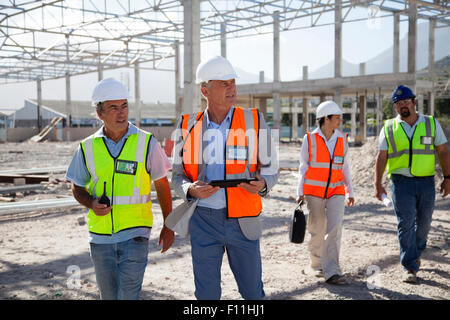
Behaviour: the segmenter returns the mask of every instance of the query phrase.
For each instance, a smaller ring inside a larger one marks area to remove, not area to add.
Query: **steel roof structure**
[[[184,44],[183,0],[0,0],[0,76],[3,82],[14,82],[55,79],[64,77],[68,74],[77,75],[96,71],[100,69],[111,69],[129,66],[136,62],[153,62],[150,68],[159,69],[162,61],[175,56],[174,47],[175,43]],[[280,32],[334,24],[334,11],[337,0],[207,0],[200,3],[200,41],[218,40],[225,32],[227,38],[244,37],[273,32],[274,12],[279,18]],[[391,16],[395,13],[404,14],[407,20],[409,1],[387,0],[372,1],[364,0],[342,0],[342,23],[368,19],[367,12],[375,18]],[[437,28],[450,26],[450,1],[428,0],[415,0],[418,19],[435,19]],[[364,15],[356,13],[359,6],[367,8]]]

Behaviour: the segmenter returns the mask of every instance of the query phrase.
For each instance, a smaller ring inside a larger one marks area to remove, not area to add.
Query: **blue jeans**
[[[435,188],[434,177],[415,178],[392,174],[391,179],[391,191],[394,208],[398,223],[398,237],[400,248],[400,258],[402,266],[407,270],[414,271],[418,271],[417,259],[419,258],[426,247],[427,237],[430,229],[435,200]]]
[[[91,253],[91,258],[94,264],[96,278],[100,293],[101,300],[138,300],[140,293],[144,274],[148,259],[148,239],[144,237],[137,237],[129,240],[113,244],[100,244],[90,243]]]
[[[226,250],[230,267],[238,285],[238,289],[243,298],[254,300],[262,299],[265,295],[261,278],[262,272],[259,240],[248,240],[243,234],[240,228],[238,220],[233,218],[227,219],[227,209],[211,209],[199,206],[195,210],[190,221],[189,227],[195,286],[195,295],[198,300],[218,300],[221,296],[221,268],[223,255]]]

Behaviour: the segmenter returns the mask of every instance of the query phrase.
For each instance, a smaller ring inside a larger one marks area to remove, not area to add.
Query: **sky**
[[[310,72],[334,60],[334,25],[280,32],[280,63],[281,81],[290,81],[302,78],[302,66],[307,65]],[[343,23],[342,58],[352,63],[366,62],[393,45],[393,16],[377,19],[370,19],[371,12],[364,8],[351,10],[349,18],[354,17],[368,16],[366,20],[355,22]],[[265,77],[271,79],[273,75],[273,35],[269,33],[264,35],[231,39],[227,39],[227,57],[234,66],[252,74],[258,75],[260,71],[265,71]],[[175,102],[175,95],[174,72],[141,70],[141,99],[145,102]],[[11,84],[4,84],[2,79],[0,83],[0,108],[8,107],[15,108],[22,107],[24,98],[37,98],[36,82],[30,82]],[[71,100],[90,100],[92,89],[97,81],[97,72],[85,75],[71,77]],[[42,81],[42,99],[65,99],[65,79]],[[134,73],[132,67],[111,71],[104,71],[104,78],[112,76],[120,80],[128,77],[130,81],[130,98],[134,99]],[[220,54],[220,40],[201,42],[201,59]],[[406,35],[408,26],[407,17],[403,16],[400,23],[400,39]],[[160,67],[173,68],[173,59],[167,59]],[[325,23],[333,19],[334,15],[321,17],[320,23]],[[182,47],[180,51],[182,68]],[[428,50],[422,48],[417,50]]]

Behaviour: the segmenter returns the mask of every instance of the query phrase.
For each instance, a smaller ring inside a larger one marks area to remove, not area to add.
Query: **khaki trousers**
[[[345,201],[345,196],[341,195],[334,196],[328,199],[318,198],[318,197],[306,195],[305,197],[309,214],[307,228],[311,236],[308,246],[308,250],[310,251],[311,267],[314,270],[322,270],[325,280],[336,274],[343,275],[339,266],[339,257]]]

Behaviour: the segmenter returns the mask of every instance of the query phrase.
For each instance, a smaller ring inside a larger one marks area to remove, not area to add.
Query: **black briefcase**
[[[306,227],[306,218],[301,208],[301,203],[302,205],[303,201],[300,201],[294,212],[294,214],[292,222],[290,228],[290,241],[294,243],[303,243],[305,235]]]

